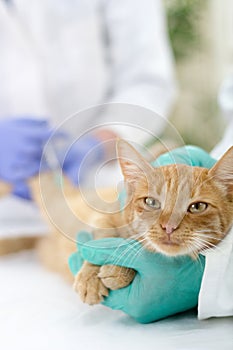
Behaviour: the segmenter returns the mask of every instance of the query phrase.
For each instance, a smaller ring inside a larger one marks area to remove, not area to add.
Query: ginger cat
[[[145,248],[153,252],[159,252],[168,256],[187,255],[197,258],[199,252],[209,248],[215,248],[228,232],[233,224],[233,147],[229,149],[221,159],[210,170],[203,168],[184,165],[170,165],[154,168],[126,142],[120,141],[118,145],[118,156],[127,187],[127,196],[129,200],[125,208],[114,217],[115,235],[137,239],[143,244]],[[115,266],[107,265],[100,267],[85,262],[81,270],[75,278],[75,289],[79,294],[84,302],[91,304],[99,303],[104,296],[108,295],[108,289],[117,289],[128,285],[133,279],[135,274],[133,270]],[[123,232],[118,228],[124,226]]]
[[[109,213],[109,203],[105,203],[100,210],[96,210],[92,205],[88,204],[78,189],[73,187],[68,180],[64,178],[63,186],[58,185],[52,174],[44,174],[37,178],[31,179],[31,186],[34,197],[52,228],[51,235],[39,241],[38,250],[42,260],[49,267],[63,274],[69,281],[73,279],[67,265],[68,256],[76,250],[75,237],[78,231],[83,229],[93,232],[94,238],[109,237],[119,237],[138,239],[149,251],[158,252],[169,256],[184,255],[189,255],[196,259],[199,252],[209,248],[215,248],[226,235],[232,226],[233,220],[233,147],[229,149],[221,159],[210,170],[203,168],[184,165],[170,165],[154,168],[127,142],[120,140],[117,147],[120,164],[125,181],[127,196],[124,209],[119,210],[119,204],[115,203],[111,209],[112,213]],[[108,289],[117,289],[128,285],[133,279],[136,271],[116,266],[106,265],[101,267],[85,262],[82,268],[75,278],[74,287],[83,301],[89,304],[99,303],[108,293]],[[109,201],[114,199],[115,189],[100,190],[101,197]],[[89,202],[95,203],[96,198],[90,201],[92,194],[88,193]]]

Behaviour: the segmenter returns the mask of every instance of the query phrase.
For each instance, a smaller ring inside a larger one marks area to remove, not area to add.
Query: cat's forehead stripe
[[[170,211],[174,211],[175,209],[179,210],[186,207],[188,199],[190,199],[193,180],[192,172],[189,171],[187,175],[187,169],[183,167],[176,167],[168,167],[165,169],[163,169],[163,188],[164,206]]]

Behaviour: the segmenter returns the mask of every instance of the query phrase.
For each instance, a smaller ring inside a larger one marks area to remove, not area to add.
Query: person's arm
[[[149,109],[155,112],[152,118],[143,118],[141,111],[137,116],[135,113],[131,116],[129,111],[128,115],[117,113],[116,118],[116,122],[130,122],[156,132],[159,135],[165,126],[166,120],[174,101],[176,90],[176,85],[174,75],[173,59],[167,36],[165,15],[161,0],[121,0],[117,1],[111,0],[104,0],[102,8],[107,45],[106,54],[110,69],[110,85],[106,102],[117,102],[138,105]],[[115,118],[106,112],[105,121],[110,122]],[[157,114],[163,117],[156,116]]]
[[[64,148],[60,150],[56,155],[61,168],[71,181],[76,185],[85,178],[87,167],[93,166],[93,163],[98,162],[106,157],[107,153],[110,149],[109,142],[106,147],[105,138],[110,137],[114,140],[116,136],[114,133],[106,131],[101,133],[93,133],[85,136],[73,142],[66,133],[60,131],[56,131],[51,128],[46,120],[29,117],[18,117],[5,118],[0,121],[0,181],[7,183],[11,185],[13,194],[24,199],[31,199],[30,191],[27,182],[30,177],[39,174],[39,171],[51,171],[55,169],[49,168],[50,164],[48,159],[49,155],[48,149],[49,143],[54,147],[56,153],[56,142],[62,138],[67,141]],[[80,172],[81,164],[86,160],[84,170]],[[45,154],[42,158],[43,152]]]
[[[101,161],[105,162],[104,161],[115,154],[115,142],[117,135],[113,131],[106,129],[101,129],[84,135],[76,140],[71,140],[62,151],[59,156],[59,160],[64,173],[67,175],[74,185],[78,185],[80,182],[84,182],[87,175],[87,170],[92,168],[94,164],[100,164]],[[56,133],[55,136],[56,139]]]
[[[149,323],[187,310],[196,307],[198,302],[198,296],[205,264],[204,257],[200,256],[198,260],[194,261],[189,257],[167,257],[157,253],[152,253],[143,248],[140,243],[132,240],[125,240],[121,238],[109,238],[77,244],[79,253],[75,253],[70,257],[69,262],[70,268],[75,276],[82,264],[82,258],[96,265],[113,264],[117,261],[117,265],[131,268],[136,271],[136,275],[131,284],[124,288],[110,291],[108,297],[104,298],[102,304],[113,309],[121,310],[136,320],[141,323]],[[91,236],[87,233],[82,233],[82,242],[87,241]]]
[[[40,166],[40,162],[43,149],[45,143],[51,135],[51,130],[46,120],[27,117],[23,118],[18,117],[16,118],[5,118],[0,121],[0,180],[4,181],[12,185],[13,194],[26,199],[30,199],[30,194],[29,189],[26,183],[27,179],[39,172]]]

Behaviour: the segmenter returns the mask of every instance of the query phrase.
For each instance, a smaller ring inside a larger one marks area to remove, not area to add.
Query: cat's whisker
[[[137,233],[131,236],[130,237],[129,239],[131,240],[132,239],[136,240],[140,238],[141,237],[145,236],[147,233],[148,232],[144,232],[142,233]]]
[[[207,247],[212,244],[205,239],[197,236],[194,237],[193,235],[192,240],[193,242],[198,243],[199,243],[200,247],[201,246]]]
[[[200,249],[203,249],[204,245],[198,240],[192,240],[192,242],[190,244],[191,248],[192,246],[192,251],[198,253],[199,253]],[[196,250],[193,249],[196,248]]]
[[[216,252],[216,247],[215,246],[213,247],[207,247],[201,250],[202,251],[199,251],[204,253],[207,249],[208,251],[209,252]],[[220,253],[225,254],[223,252]]]
[[[219,236],[217,235],[222,235],[222,232],[217,230],[199,230],[201,231],[196,230],[195,232],[194,230],[194,234],[196,234],[201,235],[205,237],[210,235]]]
[[[215,244],[214,244],[207,239],[212,237],[208,237],[199,235],[193,235],[193,238],[200,240],[202,242],[206,242],[204,243],[209,244],[215,246]],[[215,239],[215,237],[212,238]]]
[[[201,267],[201,268],[205,267],[203,265],[203,263],[200,258],[199,253],[197,249],[193,249],[196,248],[192,245],[194,244],[189,244],[187,245],[186,245],[188,250],[192,255],[194,257]]]
[[[200,238],[194,237],[192,239],[192,244],[196,247],[198,251],[202,251],[202,250],[211,248],[209,244],[209,242],[207,242],[207,241]]]
[[[122,258],[124,255],[127,260],[127,255],[128,251],[132,248],[132,245],[129,247],[120,254],[117,256],[115,258],[112,263],[114,265],[119,265],[118,263]],[[113,255],[117,255],[117,250],[120,250],[120,247],[119,247],[111,254]],[[111,255],[110,258],[112,257]]]
[[[135,255],[132,255],[132,257],[130,261],[130,263],[133,263],[139,256],[143,250],[144,249],[145,249],[148,244],[147,242],[147,238],[146,236],[141,240],[140,241],[141,245],[139,251],[138,249]],[[144,243],[145,241],[146,243],[146,244]]]
[[[218,246],[199,237],[193,237],[193,240],[191,240],[197,244],[198,242],[199,246],[199,249],[205,250],[207,249],[211,251],[213,251],[217,250],[223,254],[225,254],[223,250]]]
[[[139,251],[138,249],[136,253],[133,257],[132,255],[132,258],[130,262],[131,263],[136,260],[143,250],[144,249],[145,249],[150,246],[149,242],[148,241],[148,237],[147,239],[146,233],[144,233],[140,235],[144,238],[140,240],[141,245]]]
[[[210,247],[206,248],[213,252],[217,250],[218,251],[222,254],[224,255],[227,253],[225,252],[224,251],[224,250],[218,246],[214,245],[215,244],[210,244]]]
[[[143,247],[140,247],[140,249],[136,251],[134,255],[133,254],[130,256],[130,260],[128,255],[126,258],[127,264],[128,265],[134,264],[133,263],[138,257],[141,253],[143,249]],[[117,260],[115,264],[114,262],[114,265],[117,265]]]
[[[205,265],[205,263],[202,263],[204,262],[200,259],[200,255],[198,253],[197,256],[197,260],[199,263],[199,264],[201,267],[203,269]]]
[[[196,234],[197,234],[201,236],[207,237],[211,237],[210,235],[212,234],[213,237],[216,238],[214,237],[218,238],[214,235],[221,235],[222,237],[222,233],[221,231],[213,230],[201,230],[199,231],[197,230],[193,233]]]
[[[212,242],[209,242],[209,239],[212,239],[217,241],[221,241],[222,239],[211,235],[205,234],[207,235],[197,234],[193,234],[193,237],[199,239],[208,243],[213,244]]]
[[[143,247],[141,247],[133,257],[132,255],[132,258],[130,262],[132,264],[141,254],[143,250]]]
[[[219,238],[213,235],[207,234],[209,233],[205,234],[200,234],[199,232],[197,235],[195,231],[194,233],[195,237],[205,238],[206,239],[211,238],[215,240],[222,241],[222,238]]]
[[[138,242],[137,241],[133,242],[132,243],[131,239],[132,238],[128,239],[127,240],[129,244],[129,247],[123,252],[118,256],[116,257],[114,262],[113,263],[114,265],[118,265],[119,261],[122,260],[122,257],[125,256],[125,260],[126,264],[128,261],[128,263],[130,262],[129,259],[128,252],[136,246],[138,245]],[[144,233],[140,234],[138,234],[138,236],[142,236],[146,234]],[[146,237],[144,237],[143,241],[146,240]],[[133,253],[132,256],[133,257],[134,257]],[[137,253],[139,252],[137,251],[136,251]],[[116,253],[117,252],[113,253],[116,254]]]
[[[221,233],[221,232],[216,230],[210,229],[203,229],[201,230],[197,230],[194,232],[201,233],[206,232]]]
[[[130,250],[134,248],[135,245],[136,247],[136,241],[135,243],[131,243],[130,241],[130,243],[126,250],[122,252],[119,256],[116,256],[115,260],[113,262],[114,265],[118,265],[120,260],[125,257],[125,263],[127,264],[129,258],[128,253],[129,251],[130,253]],[[116,252],[115,255],[117,252],[116,250]]]

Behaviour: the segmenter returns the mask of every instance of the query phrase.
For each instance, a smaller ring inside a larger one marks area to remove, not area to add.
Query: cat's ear
[[[209,175],[214,179],[218,181],[224,185],[233,192],[233,145],[220,159],[209,171]]]
[[[126,181],[130,183],[135,183],[143,178],[144,179],[150,177],[153,173],[153,168],[135,149],[127,142],[123,140],[119,140],[117,143],[117,153],[122,172]]]

